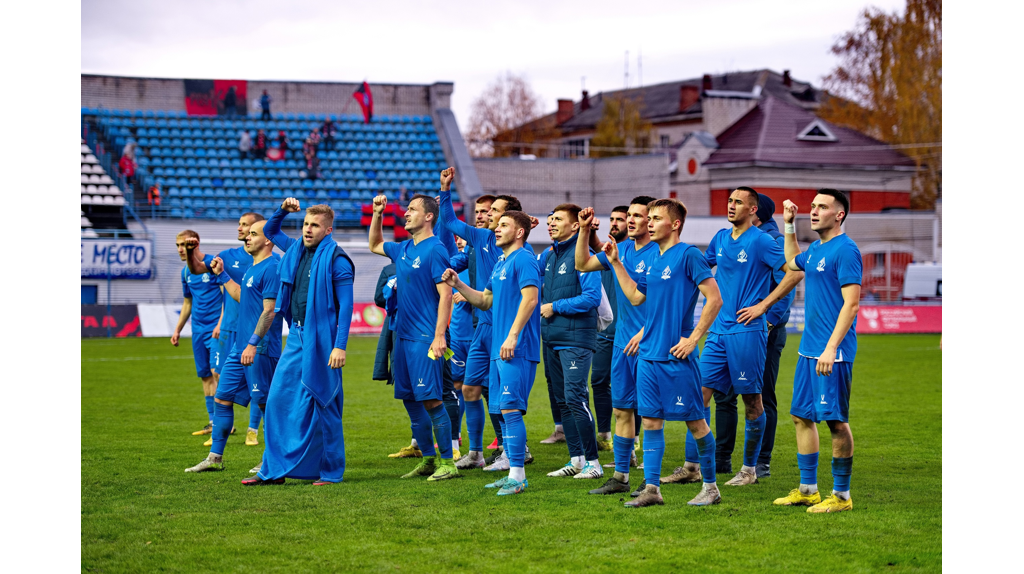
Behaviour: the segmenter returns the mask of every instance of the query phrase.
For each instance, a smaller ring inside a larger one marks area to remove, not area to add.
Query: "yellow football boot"
[[[247,446],[255,446],[259,444],[258,439],[258,431],[249,429],[246,434],[245,443],[243,443]]]
[[[808,513],[831,513],[852,510],[852,498],[844,500],[833,493],[830,497],[819,503],[806,509]]]
[[[812,506],[821,502],[820,493],[816,491],[812,494],[803,494],[798,488],[790,491],[787,496],[775,499],[773,505],[792,506]]]
[[[397,453],[393,453],[388,455],[389,458],[422,458],[422,451],[417,447],[411,445],[407,445],[409,446],[402,447]]]

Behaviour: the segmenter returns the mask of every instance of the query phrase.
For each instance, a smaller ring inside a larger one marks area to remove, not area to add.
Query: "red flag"
[[[353,97],[357,100],[362,110],[364,118],[364,123],[370,123],[373,116],[373,100],[369,85],[364,81],[360,87],[353,93]]]

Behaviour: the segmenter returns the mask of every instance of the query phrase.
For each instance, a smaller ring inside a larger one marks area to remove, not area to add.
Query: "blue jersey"
[[[805,272],[805,324],[799,349],[800,356],[818,358],[826,347],[838,320],[840,311],[844,304],[841,287],[850,284],[860,285],[862,281],[862,257],[856,244],[848,235],[842,234],[825,243],[816,241],[804,252],[795,258],[796,265]],[[857,349],[856,327],[857,321],[855,316],[853,323],[837,349],[836,362],[853,362]]]
[[[235,340],[235,351],[241,353],[248,344],[249,338],[254,334],[260,317],[264,310],[264,299],[276,299],[280,285],[278,265],[281,259],[279,255],[273,254],[258,264],[251,266],[243,275],[239,284],[241,289],[239,305],[238,328]],[[280,357],[282,336],[283,312],[275,316],[272,324],[259,345],[259,351],[272,357]]]
[[[397,291],[398,297],[396,315],[398,325],[396,334],[400,337],[410,340],[433,341],[435,332],[440,298],[436,285],[442,282],[442,275],[448,266],[449,256],[438,237],[429,237],[416,245],[412,239],[400,242],[386,242],[382,245],[386,255],[396,263]]]
[[[452,341],[472,341],[474,336],[473,323],[473,306],[469,303],[465,301],[453,305],[452,317],[449,327]],[[468,285],[470,281],[468,269],[459,273],[459,279]]]
[[[710,329],[714,334],[725,334],[746,331],[762,331],[766,329],[765,317],[761,316],[747,325],[737,322],[737,311],[756,304],[769,296],[773,271],[780,269],[785,263],[785,251],[767,234],[752,226],[736,239],[732,238],[732,229],[721,229],[712,239],[704,254],[705,260],[710,267],[719,267],[715,276],[723,303],[720,311]]]
[[[522,298],[521,290],[527,287],[536,287],[539,293],[541,282],[539,265],[531,250],[522,248],[512,253],[507,259],[498,260],[486,287],[493,295],[493,321],[491,355],[492,360],[500,359],[500,348],[508,336],[515,321]],[[540,299],[519,336],[515,351],[515,357],[535,362],[540,362]]]
[[[615,348],[625,348],[631,338],[636,335],[645,324],[647,306],[646,302],[638,306],[633,306],[622,290],[621,286],[616,278],[615,282],[617,306],[616,312],[617,322],[614,344]],[[641,277],[645,276],[654,259],[658,255],[659,251],[657,244],[650,240],[641,250],[636,250],[634,239],[628,239],[619,245],[620,260],[628,274],[635,282],[639,283]],[[604,251],[596,255],[606,269],[613,269]]]
[[[222,251],[218,255],[224,263],[224,272],[220,277],[223,285],[229,277],[237,283],[241,284],[243,274],[252,266],[253,257],[240,246]],[[221,321],[221,331],[236,331],[239,305],[225,289],[223,296],[224,302],[223,317]]]
[[[192,332],[195,334],[211,332],[216,326],[221,314],[222,295],[217,277],[211,273],[193,274],[185,266],[181,273],[183,297],[192,300],[191,317]]]
[[[644,334],[639,346],[639,358],[651,361],[664,361],[677,360],[670,352],[671,347],[675,346],[682,337],[689,337],[693,332],[694,308],[700,293],[698,285],[703,281],[714,276],[700,251],[696,247],[680,242],[663,253],[658,253],[651,261],[644,276],[637,283],[637,288],[646,295],[646,303],[652,312],[647,314],[644,325]]]

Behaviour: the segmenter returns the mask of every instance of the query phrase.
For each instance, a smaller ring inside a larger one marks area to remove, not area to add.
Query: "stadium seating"
[[[91,148],[82,139],[81,148],[81,184],[80,203],[82,207],[82,222],[83,236],[95,236],[94,228],[109,229],[121,229],[125,227],[123,220],[123,208],[125,201],[122,191],[106,172]]]
[[[359,226],[361,205],[380,192],[395,200],[403,186],[409,195],[437,189],[438,172],[447,164],[430,116],[378,116],[368,125],[357,115],[329,116],[335,121],[336,139],[330,149],[322,142],[318,150],[321,178],[307,180],[301,146],[310,133],[322,126],[325,114],[277,114],[270,122],[253,118],[187,117],[184,112],[151,110],[114,110],[82,108],[83,121],[94,125],[110,149],[119,150],[129,141],[137,142],[137,203],[145,202],[145,190],[158,183],[162,193],[162,205],[157,209],[147,208],[138,210],[142,216],[234,219],[242,209],[272,211],[284,197],[295,196],[306,202],[328,203],[335,210],[340,226]],[[265,129],[271,148],[276,148],[278,131],[286,132],[290,148],[280,160],[241,158],[237,147],[241,130],[248,131],[254,143],[257,130]],[[116,203],[119,193],[110,193],[112,182],[88,163],[83,147],[82,182],[84,199],[88,185],[97,186],[89,194],[107,204],[106,194]],[[458,202],[457,190],[453,190],[453,198]]]

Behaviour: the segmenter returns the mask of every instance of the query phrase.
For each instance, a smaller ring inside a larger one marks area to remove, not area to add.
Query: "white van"
[[[942,297],[942,263],[912,263],[907,266],[904,278],[903,299],[933,299]]]

